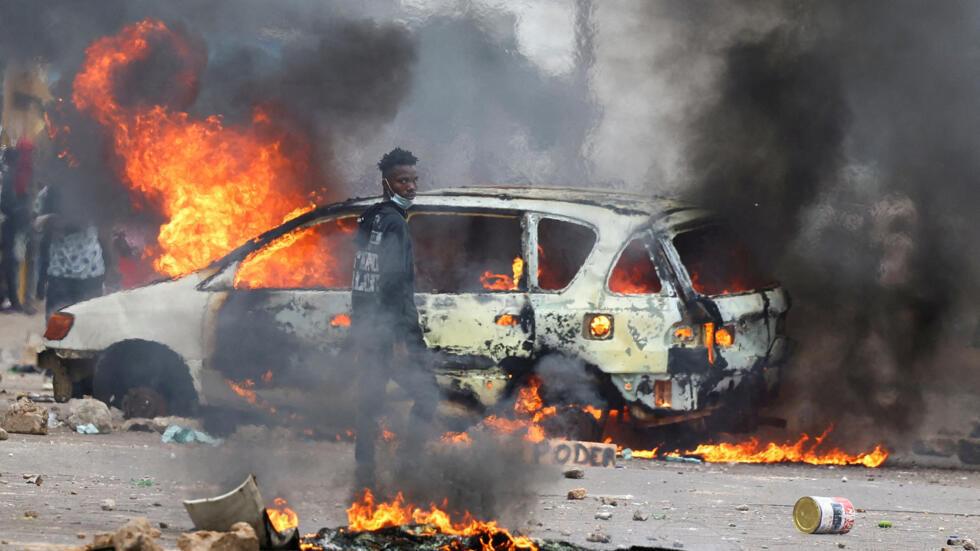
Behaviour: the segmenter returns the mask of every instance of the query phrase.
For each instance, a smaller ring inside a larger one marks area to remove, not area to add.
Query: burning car
[[[786,291],[760,274],[744,246],[708,212],[667,200],[616,192],[516,187],[452,188],[419,194],[408,219],[416,255],[416,300],[427,345],[438,352],[437,377],[449,401],[481,411],[509,398],[545,356],[570,358],[569,369],[584,369],[605,410],[626,408],[633,423],[651,427],[712,415],[733,421],[750,414],[775,393],[791,346],[784,330],[789,301]],[[199,405],[250,405],[271,412],[284,411],[301,396],[300,390],[349,388],[352,367],[345,346],[349,331],[351,273],[357,215],[378,198],[354,199],[310,210],[248,242],[196,273],[77,303],[51,316],[45,335],[42,364],[53,371],[56,399],[87,393],[121,407],[131,416],[190,412]]]

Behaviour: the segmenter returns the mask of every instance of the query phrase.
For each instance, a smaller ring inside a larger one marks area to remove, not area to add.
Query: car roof
[[[600,190],[576,188],[541,187],[521,186],[474,186],[439,189],[417,193],[416,202],[424,203],[426,199],[433,200],[459,198],[469,198],[489,206],[498,206],[513,207],[513,201],[517,200],[544,205],[555,202],[580,204],[604,208],[620,214],[648,216],[666,214],[677,211],[692,208],[675,200],[649,195],[613,190]],[[370,203],[379,200],[380,196],[366,198],[357,198],[349,200],[352,205],[362,202]],[[528,204],[518,208],[528,208]]]
[[[554,209],[555,203],[569,203],[606,209],[620,215],[663,218],[665,223],[669,217],[671,223],[703,216],[704,211],[671,199],[648,195],[612,190],[600,190],[576,188],[539,187],[523,186],[475,186],[439,189],[417,193],[416,203],[452,206],[461,202],[468,207],[535,209],[560,213],[559,209]],[[348,211],[368,206],[379,201],[381,196],[349,198],[345,201],[319,206],[296,217],[248,241],[212,264],[224,263],[236,259],[241,259],[261,243],[277,237],[295,228],[326,215]],[[522,204],[514,205],[515,200]]]

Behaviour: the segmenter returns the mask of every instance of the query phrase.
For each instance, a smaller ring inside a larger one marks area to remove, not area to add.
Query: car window
[[[544,218],[539,221],[537,228],[538,256],[538,287],[547,290],[560,290],[565,288],[572,280],[581,268],[596,242],[596,233],[590,228],[581,224],[549,218]]]
[[[435,213],[413,213],[408,220],[414,248],[417,292],[449,293],[470,292],[502,292],[523,290],[526,286],[521,248],[521,218],[515,215]]]
[[[609,289],[615,293],[626,294],[648,294],[659,293],[662,288],[661,282],[656,272],[655,266],[641,238],[633,238],[623,251],[613,270],[609,280]]]
[[[689,275],[695,290],[703,295],[715,295],[748,291],[768,286],[773,280],[764,277],[749,249],[730,231],[718,226],[710,226],[681,233],[674,237],[673,243]]]
[[[246,257],[242,262],[235,276],[234,287],[238,289],[279,288],[318,288],[347,289],[351,286],[354,250],[353,237],[357,227],[356,215],[327,220],[314,226],[294,230],[272,241]]]

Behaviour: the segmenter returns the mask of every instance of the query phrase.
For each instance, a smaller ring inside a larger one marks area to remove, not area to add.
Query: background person
[[[113,268],[111,248],[105,234],[88,216],[84,209],[72,208],[60,185],[45,185],[39,193],[35,203],[35,229],[42,234],[41,264],[44,268],[43,285],[39,285],[39,293],[43,292],[46,299],[46,316],[68,305],[101,295],[107,278],[110,287],[114,287],[118,281]]]

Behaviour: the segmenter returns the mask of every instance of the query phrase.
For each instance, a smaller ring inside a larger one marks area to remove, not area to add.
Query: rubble
[[[747,511],[749,510],[749,506],[745,504],[742,504],[737,506],[734,508],[738,511],[743,511],[741,512]]]
[[[610,520],[612,517],[612,513],[608,511],[600,511],[595,514],[594,518],[598,520]]]
[[[35,434],[46,435],[48,430],[47,424],[49,413],[45,407],[36,404],[28,399],[22,399],[10,404],[6,412],[1,428],[10,433]]]
[[[70,428],[77,431],[81,427],[88,425],[93,425],[98,429],[98,433],[107,433],[112,432],[112,417],[108,406],[102,401],[92,398],[84,398],[80,399],[71,399],[68,403],[69,413],[66,421]]]
[[[591,532],[586,538],[587,541],[597,543],[609,543],[611,540],[611,536],[603,532],[600,524],[593,532]]]
[[[513,549],[503,534],[496,534],[491,539],[488,535],[462,536],[428,533],[423,526],[405,526],[386,528],[374,531],[352,531],[324,528],[315,534],[302,537],[301,547],[315,549],[342,549],[346,551],[374,551],[381,549],[392,551],[437,551],[441,549],[451,549],[455,551],[482,551],[489,548],[498,549]],[[549,540],[533,540],[540,551],[585,551],[589,548],[563,541]],[[610,538],[597,530],[598,537]],[[562,536],[569,536],[570,532],[562,530]]]
[[[579,468],[570,468],[572,469],[567,469],[563,472],[564,478],[575,479],[580,479],[584,478],[585,474],[584,470]]]
[[[163,551],[162,547],[153,540],[163,535],[160,531],[152,527],[146,517],[138,517],[131,520],[112,535],[112,543],[116,551]]]
[[[632,520],[637,521],[647,521],[649,517],[649,513],[639,510],[633,512]]]
[[[10,437],[9,436],[6,430],[2,428],[0,428],[0,441],[6,440]]]
[[[177,546],[182,551],[259,551],[259,540],[253,528],[247,522],[238,522],[232,525],[230,532],[218,532],[203,530],[191,533],[181,534],[177,540]]]
[[[572,500],[581,500],[585,498],[587,494],[586,490],[583,488],[578,488],[569,490],[567,495],[567,499]]]
[[[31,519],[35,519],[39,516],[39,512],[36,510],[28,510],[24,512],[24,518]]]
[[[115,501],[111,499],[104,499],[100,504],[101,509],[105,511],[111,511],[115,509]]]

